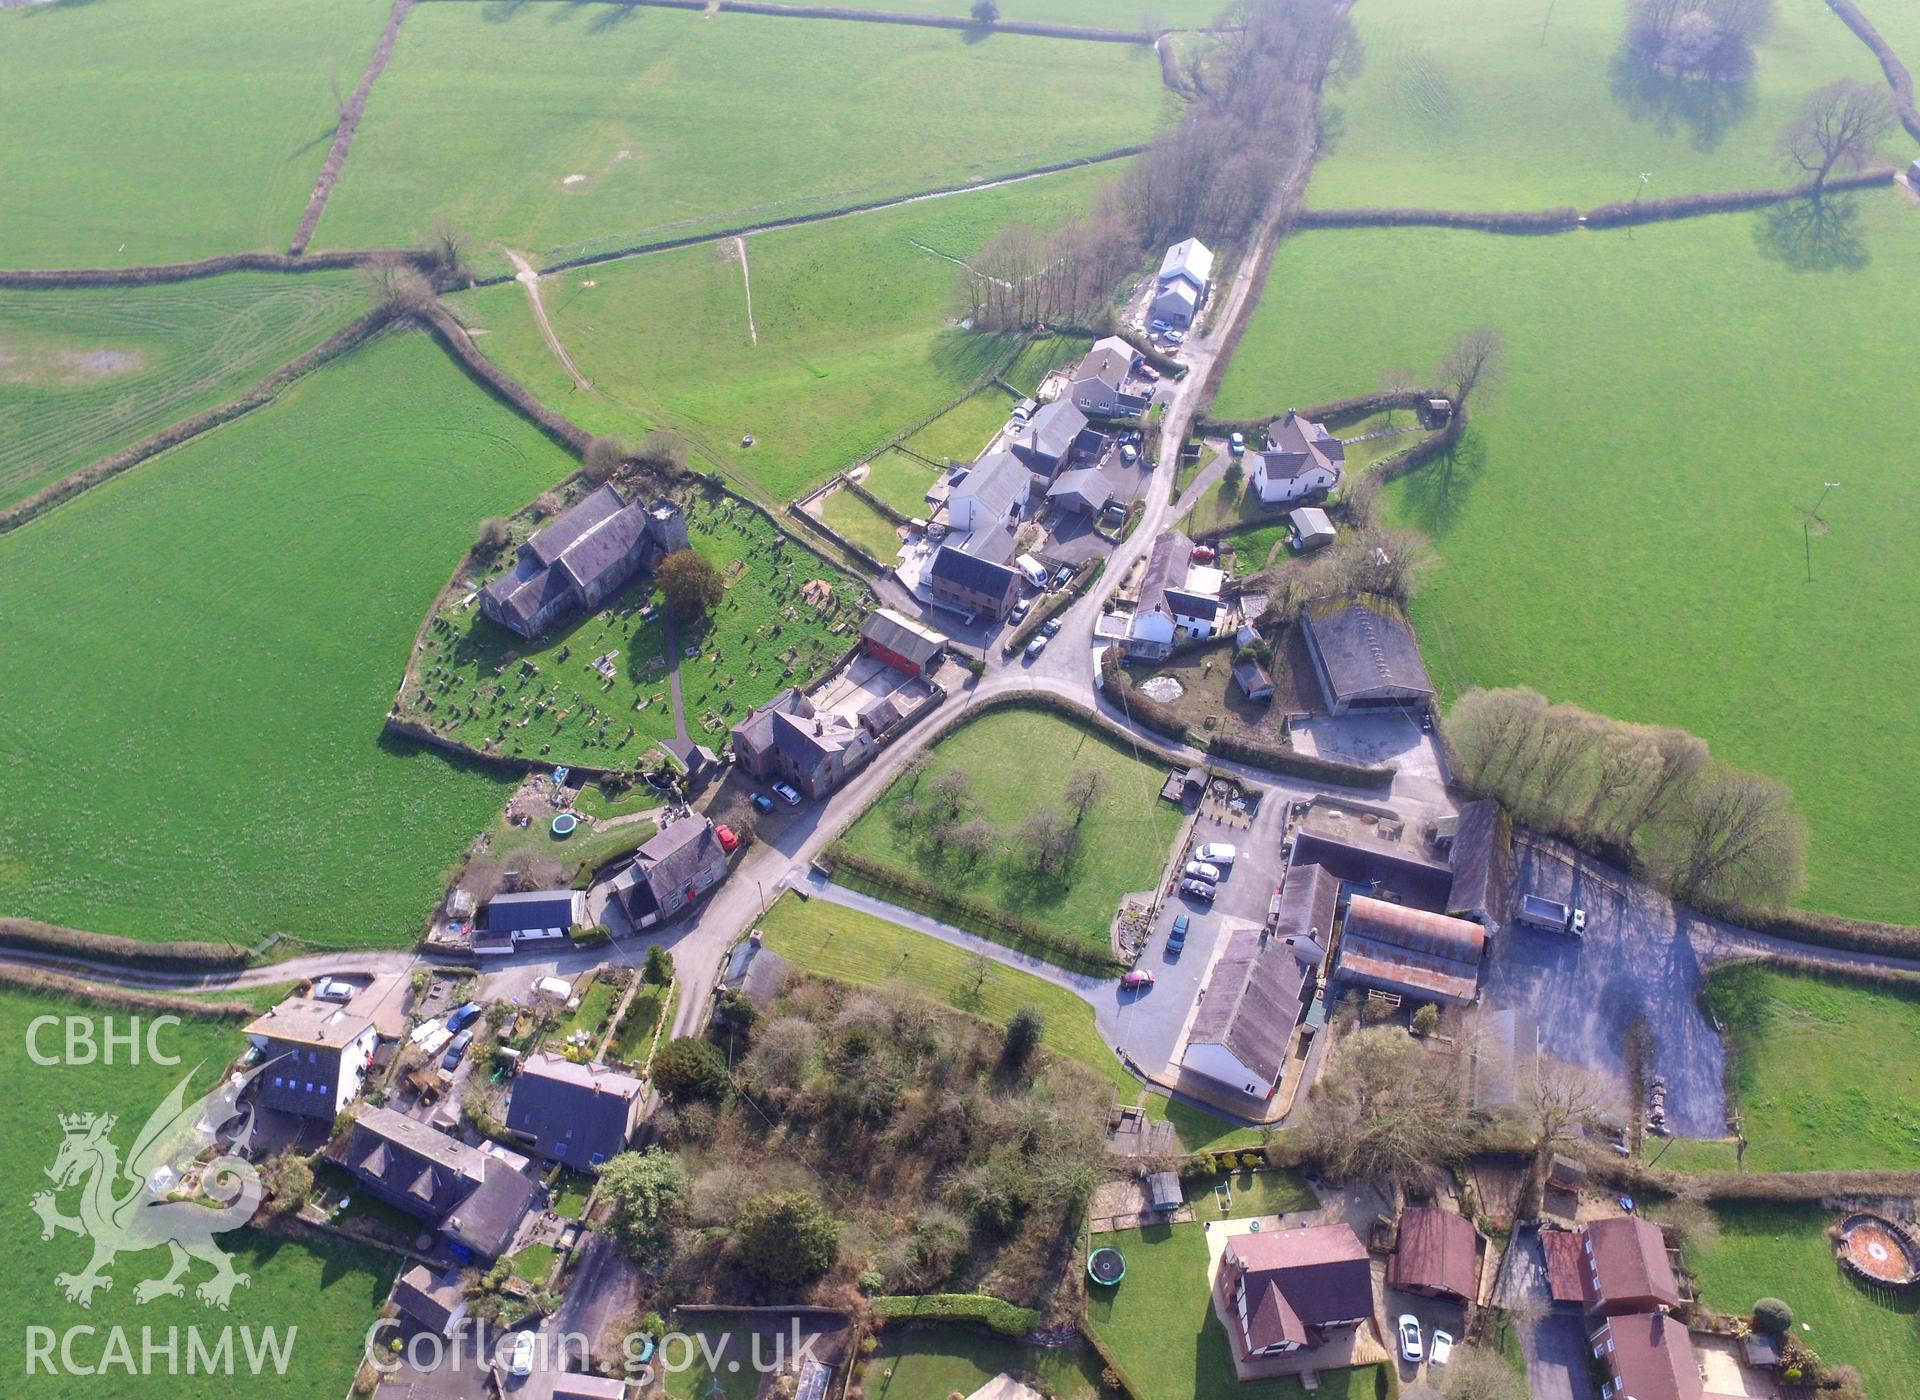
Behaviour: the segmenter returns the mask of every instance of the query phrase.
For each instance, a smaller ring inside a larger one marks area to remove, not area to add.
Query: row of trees
[[[1715,761],[1705,741],[1679,728],[1627,724],[1567,704],[1551,705],[1535,691],[1513,688],[1469,691],[1455,704],[1447,728],[1466,784],[1498,798],[1528,824],[1621,853],[1682,900],[1734,907],[1774,907],[1788,902],[1804,884],[1806,831],[1784,784]]]
[[[924,756],[909,761],[905,775],[907,790],[893,807],[894,818],[909,833],[922,829],[937,855],[954,854],[964,870],[971,870],[1002,842],[997,828],[975,815],[976,803],[970,772],[963,767],[948,768],[922,783]],[[1069,866],[1080,848],[1080,827],[1105,790],[1105,776],[1096,768],[1081,765],[1069,773],[1063,793],[1064,808],[1037,807],[1024,817],[1012,833],[1014,857],[1037,875],[1051,874]]]

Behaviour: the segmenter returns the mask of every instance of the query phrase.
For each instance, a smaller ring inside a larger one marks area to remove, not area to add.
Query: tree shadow
[[[639,6],[629,3],[618,3],[608,4],[601,0],[576,0],[576,4],[583,6],[592,3],[594,16],[587,26],[587,34],[597,35],[609,32],[631,21],[638,15]]]
[[[1486,457],[1484,438],[1470,431],[1451,449],[1410,473],[1401,501],[1412,520],[1429,535],[1440,538],[1455,524],[1484,470]]]
[[[1858,196],[1817,195],[1768,207],[1758,214],[1753,234],[1759,254],[1796,271],[1829,272],[1836,271],[1859,272],[1870,260],[1861,226]]]
[[[1752,80],[1721,80],[1681,76],[1663,71],[1634,56],[1624,44],[1615,53],[1608,69],[1612,100],[1635,122],[1650,122],[1658,133],[1669,136],[1684,127],[1695,150],[1714,151],[1731,129],[1751,115],[1754,99]]]
[[[510,22],[525,8],[530,0],[490,0],[490,3],[484,4],[481,8],[482,17],[486,22],[499,24]]]

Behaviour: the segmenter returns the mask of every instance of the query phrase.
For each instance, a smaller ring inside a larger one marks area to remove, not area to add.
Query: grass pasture
[[[40,4],[0,11],[0,126],[13,138],[0,143],[0,188],[6,191],[7,216],[0,224],[0,267],[130,266],[187,260],[243,250],[284,249],[295,232],[337,121],[328,75],[348,92],[356,83],[390,10],[381,0],[349,0],[292,10],[274,0],[235,0],[186,6],[166,0],[118,0],[112,5]]]
[[[186,1296],[135,1303],[135,1285],[167,1271],[164,1250],[122,1254],[108,1269],[114,1287],[95,1296],[90,1310],[68,1302],[53,1276],[84,1269],[92,1249],[88,1240],[64,1231],[45,1243],[26,1197],[49,1184],[42,1172],[53,1163],[62,1138],[59,1114],[73,1112],[114,1113],[113,1141],[124,1154],[183,1074],[193,1075],[190,1095],[210,1090],[220,1069],[245,1047],[236,1023],[189,1020],[156,1031],[156,1046],[181,1064],[136,1063],[35,1065],[26,1059],[29,1021],[47,1013],[95,1017],[96,1035],[108,1011],[81,1001],[52,1001],[9,990],[0,993],[0,1037],[14,1090],[0,1108],[7,1169],[24,1187],[0,1224],[0,1246],[14,1265],[0,1281],[0,1308],[24,1349],[25,1326],[98,1329],[75,1338],[73,1361],[84,1366],[103,1362],[109,1329],[124,1328],[133,1346],[133,1368],[109,1362],[82,1382],[71,1374],[22,1374],[9,1383],[9,1392],[22,1397],[64,1397],[82,1393],[105,1400],[214,1394],[206,1377],[186,1375],[186,1329],[197,1327],[210,1347],[224,1326],[234,1327],[234,1352],[245,1356],[239,1329],[296,1331],[284,1376],[268,1367],[256,1378],[237,1360],[243,1392],[279,1400],[336,1400],[359,1359],[362,1340],[398,1270],[397,1259],[339,1239],[315,1245],[246,1228],[217,1237],[237,1271],[251,1275],[250,1286],[234,1289],[228,1312],[207,1308],[192,1292],[212,1271],[198,1262],[185,1277]],[[152,1376],[136,1375],[143,1326],[161,1341],[172,1327],[181,1332],[179,1374],[168,1375],[163,1356]],[[56,1195],[63,1213],[74,1214],[81,1193],[71,1186]],[[115,1010],[113,1028],[124,1033],[128,1012]],[[40,1040],[51,1049],[59,1032]]]
[[[1094,1355],[1080,1347],[1061,1349],[1028,1347],[980,1328],[957,1326],[909,1327],[890,1327],[880,1338],[880,1348],[868,1362],[866,1394],[876,1400],[934,1400],[954,1394],[969,1395],[1003,1372],[1039,1375],[1054,1400],[1099,1400],[1101,1364]]]
[[[1151,18],[1153,28],[1199,28],[1213,24],[1226,8],[1219,0],[1175,0],[1148,8],[1130,7],[1110,0],[1000,0],[1000,17],[1004,21],[1042,22],[1095,28],[1143,29]],[[966,16],[971,6],[958,0],[856,0],[843,8],[884,10]]]
[[[1331,94],[1334,139],[1314,173],[1308,198],[1313,207],[1416,206],[1461,209],[1534,209],[1573,204],[1582,208],[1632,198],[1645,171],[1647,198],[1787,184],[1774,155],[1775,139],[1811,90],[1840,77],[1880,83],[1879,65],[1838,19],[1818,5],[1783,4],[1750,82],[1711,86],[1640,73],[1620,56],[1626,8],[1619,0],[1476,0],[1438,25],[1422,0],[1367,0],[1352,16],[1366,49],[1365,69],[1346,91]]]
[[[364,306],[353,272],[317,272],[293,276],[241,273],[192,283],[128,288],[79,288],[37,291],[0,291],[0,506],[176,423],[232,399],[351,320]]]
[[[763,499],[787,500],[876,452],[894,437],[1007,367],[1024,374],[1043,352],[1025,353],[1012,336],[971,336],[951,324],[957,259],[972,257],[1007,221],[1049,226],[1075,216],[1112,170],[1102,167],[746,238],[752,290],[752,329],[738,245],[730,240],[574,270],[545,279],[541,290],[557,335],[594,389],[581,392],[551,354],[518,284],[484,288],[453,299],[464,320],[487,331],[478,341],[486,354],[548,403],[592,429],[630,435],[660,425],[685,433],[708,460],[749,483]],[[1044,341],[1049,352],[1074,341]]]
[[[1696,1276],[1702,1302],[1716,1311],[1745,1316],[1759,1297],[1774,1296],[1786,1301],[1794,1313],[1796,1335],[1829,1362],[1849,1364],[1860,1370],[1867,1394],[1878,1397],[1911,1394],[1913,1368],[1920,1351],[1920,1293],[1872,1293],[1854,1283],[1840,1270],[1824,1231],[1840,1217],[1815,1205],[1731,1204],[1716,1207],[1722,1237],[1711,1251],[1689,1250],[1686,1263]]]
[[[900,530],[888,517],[854,493],[841,489],[832,492],[820,502],[820,513],[826,524],[885,565],[895,559],[901,545]]]
[[[652,741],[676,735],[669,668],[677,659],[687,728],[698,741],[718,746],[733,720],[789,685],[809,683],[850,644],[863,588],[781,533],[765,515],[728,497],[685,500],[690,542],[728,579],[727,595],[715,613],[698,624],[669,627],[663,601],[650,579],[637,580],[599,612],[575,618],[538,643],[497,626],[457,597],[441,610],[448,629],[432,629],[412,668],[435,706],[423,718],[445,737],[481,751],[607,768],[638,766]],[[815,608],[800,593],[814,578],[830,582],[835,594],[827,608]],[[613,652],[613,678],[604,678],[591,663]],[[419,715],[418,691],[409,684],[408,712]],[[702,648],[693,658],[683,655],[689,645]]]
[[[960,402],[904,440],[904,446],[937,463],[948,461],[973,461],[992,438],[1007,422],[1015,401],[999,387],[990,385]],[[916,462],[930,483],[933,469]],[[925,508],[923,485],[915,513]]]
[[[999,709],[972,720],[936,743],[917,785],[922,792],[948,769],[965,769],[973,787],[972,816],[994,827],[998,845],[970,872],[962,872],[959,857],[934,847],[931,820],[906,830],[900,810],[914,780],[898,780],[849,830],[844,840],[853,852],[918,876],[964,880],[971,897],[1086,940],[1093,951],[1107,948],[1109,927],[1125,894],[1151,888],[1158,882],[1180,820],[1176,810],[1157,801],[1164,773],[1114,740],[1052,713],[1023,709]],[[1043,807],[1063,808],[1062,793],[1070,773],[1081,766],[1094,769],[1104,778],[1104,791],[1079,825],[1080,850],[1065,870],[1038,877],[1015,848],[1014,832],[1025,817]]]
[[[732,14],[708,15],[608,4],[510,5],[441,3],[418,6],[402,29],[391,65],[374,90],[352,155],[315,239],[318,247],[384,246],[417,241],[437,215],[448,218],[484,248],[501,243],[553,260],[854,205],[1097,154],[1150,138],[1173,103],[1162,88],[1157,57],[1149,47],[1008,36],[981,43],[952,31]],[[993,94],[990,101],[931,100],[936,94]],[[801,46],[832,61],[795,62]],[[486,93],[485,119],[476,119],[474,93]]]
[[[0,621],[12,683],[0,715],[0,905],[21,916],[140,937],[256,938],[279,929],[331,946],[410,940],[438,892],[441,876],[506,795],[502,778],[382,736],[382,722],[419,618],[486,515],[510,511],[564,475],[573,463],[536,431],[484,396],[424,336],[394,333],[305,378],[271,407],[201,438],[0,540]]]
[[[1810,231],[1791,209],[1703,218],[1623,233],[1507,238],[1439,230],[1342,231],[1290,237],[1220,392],[1220,414],[1240,417],[1372,389],[1391,365],[1427,370],[1462,329],[1488,322],[1506,339],[1507,383],[1475,405],[1474,430],[1449,471],[1428,467],[1387,492],[1388,513],[1433,535],[1441,559],[1413,608],[1427,663],[1446,698],[1471,685],[1524,685],[1625,720],[1679,724],[1705,737],[1721,758],[1789,781],[1813,831],[1807,906],[1856,916],[1910,921],[1920,904],[1920,878],[1906,857],[1920,833],[1900,756],[1920,750],[1920,710],[1886,701],[1920,678],[1920,555],[1910,548],[1920,517],[1906,474],[1907,328],[1920,313],[1920,247],[1911,206],[1894,191],[1831,199],[1827,222]],[[1819,462],[1777,448],[1816,426]],[[1841,483],[1820,506],[1824,532],[1805,531],[1825,479]]]

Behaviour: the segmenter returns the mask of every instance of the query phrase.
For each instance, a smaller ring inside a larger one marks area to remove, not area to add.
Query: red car
[[[1139,990],[1153,985],[1155,981],[1155,972],[1148,970],[1136,970],[1128,971],[1120,980],[1121,989],[1130,990]]]
[[[1191,559],[1204,563],[1210,563],[1216,558],[1216,552],[1212,547],[1204,545],[1194,546],[1191,552]]]
[[[724,851],[728,853],[734,852],[740,844],[739,836],[729,827],[723,824],[716,824],[714,831]]]

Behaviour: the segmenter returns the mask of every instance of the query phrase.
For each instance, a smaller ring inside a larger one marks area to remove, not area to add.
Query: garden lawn
[[[634,997],[610,1047],[609,1058],[636,1068],[644,1063],[653,1045],[655,1029],[670,995],[668,987],[643,982]]]
[[[580,1219],[583,1213],[593,1184],[591,1177],[581,1172],[569,1170],[563,1172],[554,1184],[551,1209],[555,1215],[565,1219]]]
[[[536,1244],[525,1247],[510,1257],[509,1266],[512,1274],[536,1286],[543,1286],[552,1270],[557,1254],[553,1245]]]
[[[891,564],[899,552],[901,544],[900,529],[880,511],[851,491],[840,489],[832,492],[820,502],[820,514],[830,528],[862,549],[884,565]]]
[[[993,827],[997,844],[972,871],[933,843],[934,821],[924,819],[908,832],[899,811],[915,781],[897,780],[846,834],[851,851],[918,877],[949,882],[973,899],[1086,941],[1090,953],[1103,953],[1109,945],[1109,928],[1124,895],[1157,886],[1180,821],[1179,813],[1157,800],[1163,772],[1116,741],[1051,712],[1007,707],[986,713],[946,736],[933,747],[917,787],[923,796],[940,774],[957,767],[968,773],[974,793],[969,815]],[[1082,766],[1096,770],[1105,788],[1079,826],[1079,850],[1064,870],[1036,876],[1014,833],[1024,818],[1044,807],[1064,811],[1064,789],[1071,773]]]
[[[1363,206],[1518,209],[1595,205],[1634,198],[1646,171],[1645,198],[1788,184],[1775,155],[1775,140],[1811,91],[1837,78],[1884,81],[1870,53],[1822,5],[1782,4],[1751,82],[1713,85],[1643,74],[1620,55],[1627,10],[1620,0],[1477,0],[1438,25],[1423,0],[1368,0],[1352,13],[1366,50],[1364,71],[1347,90],[1329,95],[1334,137],[1314,172],[1307,201],[1316,208]]]
[[[146,938],[230,938],[248,943],[276,929],[328,946],[411,942],[442,888],[443,876],[509,789],[501,778],[382,734],[382,722],[419,618],[486,515],[509,511],[565,474],[573,464],[535,430],[484,395],[422,334],[393,333],[298,382],[273,406],[200,438],[0,540],[0,646],[9,683],[0,718],[0,905],[16,916]]]
[[[875,453],[901,433],[1008,368],[1023,373],[1037,350],[1016,360],[1017,337],[964,333],[952,320],[957,259],[971,258],[1007,222],[1049,227],[1081,214],[1093,192],[1119,169],[1102,166],[744,239],[752,285],[752,331],[738,246],[734,239],[567,271],[543,280],[542,294],[557,336],[595,390],[581,393],[552,354],[531,315],[524,287],[508,283],[453,298],[464,321],[487,332],[478,342],[485,353],[546,402],[595,431],[632,435],[662,425],[686,435],[695,454],[729,474],[765,502],[784,502]],[[642,24],[672,13],[642,9]],[[1042,342],[1051,349],[1076,343],[1062,338]]]
[[[911,518],[924,518],[929,510],[926,493],[942,475],[941,471],[898,449],[888,449],[871,459],[868,473],[861,483],[865,489]]]
[[[1729,1314],[1746,1315],[1760,1296],[1779,1297],[1793,1309],[1796,1335],[1829,1362],[1849,1364],[1859,1369],[1869,1396],[1911,1395],[1914,1367],[1920,1360],[1920,1292],[1869,1291],[1854,1284],[1839,1268],[1825,1231],[1839,1216],[1813,1205],[1740,1204],[1715,1207],[1723,1234],[1711,1251],[1689,1251],[1687,1259],[1706,1307]]]
[[[349,0],[292,10],[275,0],[225,0],[217,5],[155,0],[118,0],[111,5],[41,4],[0,11],[0,127],[13,138],[0,143],[0,188],[6,191],[6,218],[0,222],[0,268],[152,265],[253,249],[284,249],[295,232],[337,123],[329,78],[352,90],[391,9],[379,0]]]
[[[1091,1005],[1068,990],[1022,971],[978,959],[962,949],[872,915],[821,900],[805,901],[787,894],[776,901],[759,923],[769,948],[807,973],[854,985],[878,985],[901,980],[929,998],[1002,1026],[1023,1006],[1039,1010],[1044,1018],[1043,1042],[1051,1052],[1076,1061],[1109,1079],[1121,1103],[1142,1102],[1152,1118],[1173,1122],[1183,1146],[1190,1151],[1259,1145],[1260,1131],[1233,1128],[1203,1110],[1143,1090],[1139,1081],[1121,1066],[1100,1035]]]
[[[996,433],[1007,424],[1014,400],[998,385],[990,385],[951,408],[905,440],[904,446],[937,463],[948,461],[970,462],[976,459]],[[922,513],[925,507],[923,484],[914,514]],[[926,478],[926,484],[931,484],[930,469],[915,461]]]
[[[958,32],[864,23],[700,14],[606,4],[503,6],[476,3],[420,5],[403,26],[390,66],[373,91],[352,154],[317,234],[316,247],[382,246],[416,241],[445,216],[487,254],[496,241],[534,254],[542,263],[897,197],[1103,153],[1148,140],[1178,104],[1164,89],[1151,47],[1011,36],[976,42]],[[486,93],[484,119],[476,119],[474,93]]]
[[[952,1394],[969,1395],[1003,1372],[1037,1374],[1055,1400],[1100,1400],[1100,1360],[1080,1347],[1061,1349],[1028,1347],[980,1328],[915,1326],[910,1328],[890,1327],[880,1338],[880,1348],[869,1361],[864,1392],[874,1400],[939,1400]]]
[[[1872,987],[1778,972],[1748,963],[1716,971],[1709,983],[1710,1004],[1731,1029],[1737,1049],[1739,1102],[1749,1143],[1744,1166],[1747,1171],[1920,1170],[1920,997],[1898,986]]]
[[[27,1060],[27,1026],[41,1015],[90,1017],[101,1036],[107,1015],[124,1034],[128,1012],[65,999],[51,1000],[0,990],[0,1032],[12,1091],[0,1106],[0,1135],[9,1176],[23,1187],[0,1223],[0,1246],[12,1266],[0,1282],[0,1312],[19,1347],[29,1325],[52,1328],[58,1337],[77,1327],[73,1361],[84,1366],[101,1362],[109,1329],[125,1328],[137,1369],[143,1327],[163,1339],[171,1327],[181,1329],[180,1374],[169,1375],[163,1359],[153,1375],[137,1376],[115,1363],[82,1382],[70,1374],[21,1375],[8,1383],[9,1395],[55,1399],[82,1393],[100,1400],[189,1400],[212,1393],[206,1377],[186,1375],[186,1328],[201,1328],[203,1344],[216,1345],[222,1327],[233,1326],[236,1356],[246,1355],[239,1329],[275,1330],[282,1339],[294,1331],[284,1376],[268,1367],[256,1378],[237,1359],[243,1393],[281,1400],[337,1400],[357,1364],[365,1330],[374,1320],[399,1267],[392,1257],[342,1240],[308,1243],[245,1228],[216,1237],[251,1285],[235,1289],[226,1313],[205,1306],[193,1292],[213,1271],[197,1262],[183,1279],[186,1295],[135,1304],[134,1287],[167,1271],[165,1250],[124,1253],[109,1267],[113,1288],[95,1295],[90,1310],[69,1302],[54,1281],[56,1273],[83,1271],[91,1252],[90,1241],[66,1231],[43,1243],[40,1220],[27,1207],[27,1197],[50,1185],[45,1176],[63,1140],[59,1115],[79,1112],[117,1115],[110,1137],[124,1155],[182,1076],[192,1075],[189,1095],[205,1094],[246,1043],[237,1023],[189,1020],[155,1031],[157,1047],[180,1064],[129,1063],[123,1050],[112,1063],[36,1065]],[[81,1191],[70,1186],[57,1192],[56,1205],[74,1215]],[[41,1045],[51,1051],[60,1035],[42,1033]]]
[[[286,276],[246,273],[173,285],[0,292],[0,507],[191,415],[229,401],[351,320],[364,305],[354,273],[343,271]]]
[[[597,1049],[597,1043],[624,989],[597,975],[585,992],[579,995],[579,1004],[567,1021],[556,1026],[548,1037],[548,1048],[556,1053],[575,1033],[586,1031],[590,1038],[590,1048]]]
[[[746,707],[761,704],[787,686],[811,683],[852,641],[864,587],[788,539],[764,513],[731,497],[696,495],[683,500],[691,546],[718,567],[728,588],[716,611],[697,623],[668,625],[663,599],[649,576],[635,581],[598,611],[563,621],[540,642],[531,642],[487,619],[461,595],[450,598],[411,667],[406,711],[471,749],[609,769],[634,769],[658,760],[651,743],[676,735],[669,670],[678,663],[686,725],[693,739],[717,748]],[[834,594],[822,608],[801,597],[806,583],[827,580]],[[607,680],[591,664],[612,652],[614,676]],[[434,707],[421,713],[420,686]]]
[[[1920,750],[1920,708],[1888,702],[1920,682],[1919,496],[1908,488],[1909,430],[1898,407],[1910,393],[1909,328],[1920,316],[1920,249],[1909,204],[1892,190],[1831,199],[1823,240],[1810,247],[1779,210],[1701,218],[1639,230],[1526,239],[1434,230],[1342,231],[1289,237],[1220,392],[1221,415],[1242,416],[1368,390],[1395,364],[1426,372],[1460,330],[1488,322],[1504,334],[1508,382],[1474,404],[1474,428],[1452,471],[1429,466],[1388,490],[1388,514],[1432,534],[1441,557],[1412,610],[1429,670],[1447,699],[1471,685],[1524,685],[1627,721],[1679,724],[1707,739],[1720,759],[1788,780],[1811,824],[1809,907],[1906,922],[1920,909],[1920,874],[1907,856],[1920,837],[1903,758]],[[1818,464],[1778,446],[1802,438],[1818,424]],[[1810,537],[1803,533],[1825,480],[1838,480]]]
[[[1290,1378],[1243,1384],[1236,1379],[1224,1330],[1215,1315],[1207,1281],[1208,1249],[1202,1224],[1193,1223],[1101,1234],[1095,1244],[1118,1248],[1126,1259],[1126,1276],[1116,1287],[1088,1286],[1087,1322],[1133,1380],[1143,1400],[1303,1400],[1310,1394]],[[1389,1393],[1387,1378],[1378,1367],[1321,1373],[1318,1395],[1329,1400],[1381,1400]]]
[[[1268,1170],[1241,1169],[1182,1181],[1184,1196],[1201,1219],[1237,1219],[1314,1210],[1319,1206],[1319,1199],[1298,1173],[1288,1169]],[[1223,1206],[1220,1188],[1224,1184],[1227,1189],[1227,1202]]]

